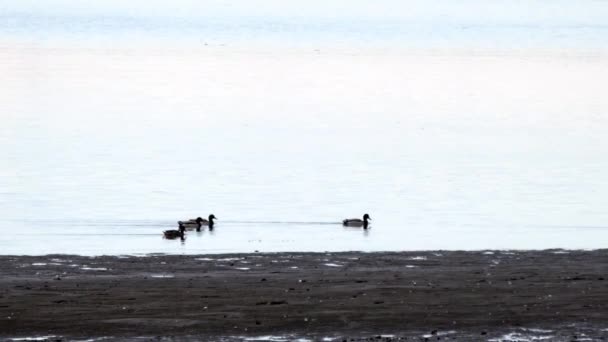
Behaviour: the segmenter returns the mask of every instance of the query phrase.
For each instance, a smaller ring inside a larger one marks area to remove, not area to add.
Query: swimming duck
[[[184,225],[180,223],[179,228],[178,230],[167,230],[163,232],[164,237],[167,239],[175,239],[179,237],[180,238],[183,240],[184,239],[184,235],[185,229],[186,229]]]
[[[344,226],[355,227],[361,227],[362,225],[366,230],[369,224],[368,220],[372,220],[368,214],[364,214],[363,219],[363,220],[356,218],[350,219],[346,219],[342,222]]]
[[[182,225],[187,229],[192,229],[196,228],[197,231],[200,231],[202,226],[209,226],[210,229],[213,229],[214,224],[214,220],[218,219],[212,214],[208,216],[208,220],[202,219],[204,218],[198,217],[198,218],[185,221],[178,221],[178,225]]]
[[[202,220],[201,223],[203,225],[209,226],[209,229],[212,230],[214,225],[214,220],[217,220],[217,218],[212,214],[208,216],[208,220]]]
[[[203,224],[203,223],[205,220],[200,217],[197,218],[184,221],[178,221],[178,225],[182,225],[187,229],[192,229],[196,228],[197,230],[201,230],[200,229]]]

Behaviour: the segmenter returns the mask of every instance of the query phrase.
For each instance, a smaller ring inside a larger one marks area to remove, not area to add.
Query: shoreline
[[[311,253],[301,252],[204,254],[198,255],[91,256],[53,254],[41,256],[0,256],[0,339],[30,336],[53,336],[53,339],[100,338],[119,341],[141,336],[165,340],[237,340],[267,336],[286,339],[305,338],[313,340],[328,338],[332,340],[378,338],[388,340],[495,340],[543,338],[560,341],[586,337],[595,340],[608,339],[608,249],[590,250],[556,250],[546,250],[365,252]]]
[[[300,255],[315,254],[360,254],[364,255],[383,254],[420,253],[483,253],[487,252],[496,253],[517,253],[540,252],[559,254],[565,254],[573,252],[608,252],[608,248],[565,248],[557,247],[555,248],[533,249],[516,249],[512,248],[498,249],[440,249],[406,250],[399,251],[391,250],[372,250],[368,251],[362,250],[324,251],[261,251],[257,250],[246,252],[188,253],[165,253],[159,252],[143,253],[97,254],[56,253],[36,254],[0,254],[0,259],[4,258],[39,257],[56,258],[54,257],[64,258],[68,257],[83,258],[136,258],[159,257],[204,257],[241,256],[252,256],[261,255],[265,256],[286,254],[284,255],[296,254]]]

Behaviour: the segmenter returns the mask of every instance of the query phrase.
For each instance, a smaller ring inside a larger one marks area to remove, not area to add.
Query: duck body
[[[164,237],[167,239],[175,239],[184,235],[178,230],[167,230],[163,232]]]
[[[185,227],[182,225],[180,225],[178,230],[167,230],[163,232],[164,237],[167,239],[174,239],[179,238],[183,240],[184,238]]]
[[[192,230],[190,229],[195,229],[200,230],[200,229],[203,224],[205,220],[200,217],[199,217],[195,219],[191,219],[183,221],[178,221],[178,226],[183,226],[187,229]]]
[[[342,220],[343,226],[354,227],[364,227],[366,230],[369,224],[369,222],[367,221],[371,220],[370,216],[368,214],[364,214],[363,219],[356,218],[346,219]]]
[[[200,217],[197,218],[184,221],[178,221],[178,224],[180,227],[183,226],[187,229],[192,230],[190,229],[195,229],[200,232],[202,226],[209,226],[211,230],[212,229],[214,225],[214,220],[218,219],[212,214],[210,215],[209,215],[208,219],[204,219]]]

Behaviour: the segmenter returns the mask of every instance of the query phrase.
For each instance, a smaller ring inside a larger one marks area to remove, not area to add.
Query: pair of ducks
[[[214,225],[214,222],[217,218],[212,214],[208,216],[208,220],[202,219],[204,218],[199,217],[195,219],[191,219],[186,221],[178,221],[178,230],[167,230],[163,232],[164,236],[168,239],[183,238],[186,229],[196,229],[196,231],[201,231],[201,226],[208,226],[211,231]]]
[[[186,229],[192,229],[196,228],[197,231],[200,231],[202,226],[209,226],[209,229],[212,230],[214,225],[214,219],[218,219],[212,214],[208,216],[208,220],[202,219],[200,216],[196,219],[192,219],[185,221],[178,221],[179,230],[170,230],[164,231],[165,238],[172,239],[179,238],[177,237],[183,238]],[[368,214],[364,214],[363,219],[356,218],[348,219],[344,219],[342,222],[343,226],[352,227],[362,227],[367,230],[371,218]]]

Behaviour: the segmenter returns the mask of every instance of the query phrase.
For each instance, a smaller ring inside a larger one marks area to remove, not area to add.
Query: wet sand
[[[297,338],[348,340],[374,339],[379,340],[522,340],[543,337],[547,340],[563,341],[608,339],[608,250],[584,251],[544,251],[429,252],[361,253],[298,253],[179,256],[153,255],[144,257],[126,256],[87,257],[68,255],[31,256],[0,256],[0,339],[30,336],[55,336],[50,339],[106,338],[110,340],[128,340],[137,336],[165,340],[233,340],[279,336],[289,340]]]

